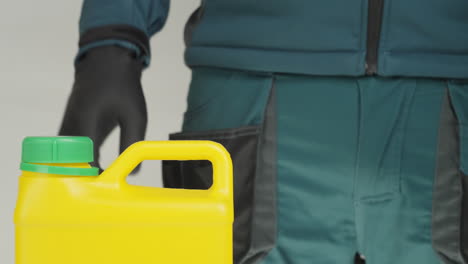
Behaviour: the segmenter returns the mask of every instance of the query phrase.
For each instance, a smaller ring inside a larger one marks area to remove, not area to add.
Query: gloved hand
[[[99,150],[101,145],[114,128],[120,125],[120,148],[121,152],[133,143],[144,139],[147,125],[147,113],[145,100],[140,80],[143,68],[143,63],[135,57],[134,52],[117,46],[105,46],[92,49],[84,55],[77,64],[75,70],[75,82],[68,102],[59,134],[70,136],[86,136],[92,138],[94,145],[95,161],[93,165],[99,167]]]

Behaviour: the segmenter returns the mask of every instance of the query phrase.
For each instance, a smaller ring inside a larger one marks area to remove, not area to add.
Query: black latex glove
[[[75,70],[75,82],[70,96],[59,134],[70,136],[86,136],[92,138],[94,145],[95,161],[93,165],[99,167],[99,150],[101,145],[114,128],[120,125],[120,148],[121,152],[133,143],[144,139],[147,123],[147,113],[145,100],[140,80],[142,75],[143,65],[141,61],[137,59],[132,51],[115,46],[107,46],[92,49],[84,55],[77,64]]]

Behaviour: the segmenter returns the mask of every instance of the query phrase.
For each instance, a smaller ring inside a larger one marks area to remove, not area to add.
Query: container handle
[[[208,191],[212,192],[223,197],[231,197],[233,192],[232,162],[229,154],[223,146],[217,143],[210,141],[184,141],[143,141],[135,143],[129,147],[98,177],[98,181],[117,185],[126,184],[126,178],[133,170],[137,165],[146,160],[208,160],[212,163],[213,171],[213,185]]]

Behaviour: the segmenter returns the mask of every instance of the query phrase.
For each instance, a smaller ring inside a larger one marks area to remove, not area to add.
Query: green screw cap
[[[22,158],[22,162],[31,163],[86,163],[94,161],[93,154],[93,143],[91,139],[86,137],[26,137],[23,141]]]
[[[91,139],[87,137],[27,137],[23,140],[22,151],[22,160],[21,169],[35,172],[59,174],[71,175],[94,176],[98,174],[98,168],[75,168],[51,166],[34,164],[31,163],[88,163],[94,161],[93,148],[93,143]]]

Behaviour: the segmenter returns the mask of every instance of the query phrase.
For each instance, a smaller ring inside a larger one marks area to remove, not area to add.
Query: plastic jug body
[[[119,157],[113,165],[99,176],[76,176],[24,171],[20,178],[20,187],[15,215],[16,233],[16,264],[33,264],[132,263],[190,263],[217,264],[232,263],[232,229],[233,217],[232,194],[232,170],[229,157],[223,148],[214,143],[206,142],[141,142],[131,147]],[[210,190],[192,190],[156,188],[128,185],[125,181],[125,177],[137,164],[146,159],[207,159],[213,161],[214,183]]]

